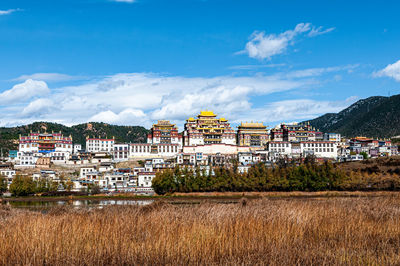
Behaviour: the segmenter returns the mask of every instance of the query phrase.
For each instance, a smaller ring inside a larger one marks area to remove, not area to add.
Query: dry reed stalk
[[[198,205],[172,205],[160,202],[147,206],[115,206],[94,210],[62,208],[53,209],[47,214],[9,209],[0,209],[0,265],[36,265],[49,264],[53,265],[158,264],[176,265],[193,264],[211,265],[224,264],[233,265],[242,264],[246,265],[263,264],[279,265],[308,264],[345,264],[349,265],[382,264],[392,265],[400,263],[400,198],[396,196],[381,198],[329,198],[316,200],[308,199],[274,199],[248,200],[241,204],[221,204],[205,203]]]

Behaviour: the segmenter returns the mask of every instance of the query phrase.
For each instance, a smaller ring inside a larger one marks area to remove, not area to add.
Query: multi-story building
[[[304,142],[301,142],[300,145],[302,156],[313,155],[319,158],[329,158],[336,159],[338,156],[338,146],[336,142],[332,141],[308,141]]]
[[[271,159],[272,158],[283,156],[290,156],[292,153],[292,143],[285,141],[270,141],[267,146],[268,151]]]
[[[216,118],[217,116],[211,111],[201,111],[196,120],[192,117],[186,120],[184,132],[184,146],[192,146],[214,144],[223,144],[236,145],[236,136],[235,132],[225,118]]]
[[[145,158],[158,156],[162,156],[171,157],[176,155],[180,152],[181,148],[182,147],[178,144],[166,144],[158,143],[160,144],[140,143],[132,143],[131,145],[130,143],[129,156],[130,158],[141,157]]]
[[[80,169],[80,176],[79,176],[81,179],[85,179],[88,174],[92,172],[96,172],[96,168],[94,167],[83,167],[81,168]]]
[[[71,154],[73,150],[72,141],[72,136],[65,137],[60,133],[31,133],[27,136],[19,136],[19,152],[37,153],[46,154],[54,152],[67,152]]]
[[[317,130],[315,128],[311,127],[309,123],[303,124],[291,123],[293,124],[281,124],[276,128],[271,130],[271,139],[274,141],[295,141],[299,142],[304,141],[312,141],[323,140],[323,134]]]
[[[75,155],[79,153],[79,151],[83,150],[82,149],[82,145],[80,144],[74,144],[73,147],[73,154],[75,154]]]
[[[175,125],[170,123],[170,121],[164,120],[160,120],[156,122],[158,123],[153,125],[149,134],[148,133],[147,143],[154,144],[178,144],[180,148],[182,145],[182,135],[178,133],[178,129]]]
[[[106,152],[111,154],[114,150],[114,146],[115,140],[114,138],[110,139],[104,138],[91,138],[87,137],[86,142],[86,151],[91,152]]]
[[[324,133],[323,135],[323,139],[324,141],[328,141],[341,142],[341,134],[337,133]]]
[[[152,181],[155,177],[155,172],[139,172],[138,175],[137,184],[138,188],[151,188],[152,186]]]
[[[261,147],[263,146],[268,142],[269,138],[267,127],[262,124],[264,123],[252,123],[254,122],[248,123],[243,123],[243,122],[238,126],[237,139],[238,137],[237,142],[239,146]]]
[[[33,168],[36,166],[36,161],[40,158],[38,153],[28,152],[18,152],[17,159],[16,158],[17,164],[14,166],[18,167],[22,167]]]
[[[283,129],[278,126],[279,127],[276,127],[270,130],[270,134],[271,140],[276,141],[283,141]]]
[[[14,177],[15,177],[16,173],[17,172],[13,169],[1,169],[0,172],[0,176],[3,176],[10,179]]]
[[[123,144],[114,144],[114,150],[113,154],[115,162],[116,161],[124,161],[128,160],[129,156],[129,144],[125,144],[127,143]]]

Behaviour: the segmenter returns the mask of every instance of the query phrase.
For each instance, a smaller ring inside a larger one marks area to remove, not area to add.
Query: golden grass
[[[196,205],[172,205],[158,201],[148,206],[116,206],[93,210],[62,208],[52,209],[46,214],[21,210],[11,210],[0,206],[0,264],[18,265],[94,265],[114,264],[137,265],[161,264],[174,265],[212,265],[223,264],[232,265],[243,264],[247,265],[264,264],[277,265],[310,264],[319,265],[330,264],[365,265],[400,264],[400,198],[394,195],[385,197],[298,199],[271,199],[243,200],[238,204],[224,204],[204,203]]]

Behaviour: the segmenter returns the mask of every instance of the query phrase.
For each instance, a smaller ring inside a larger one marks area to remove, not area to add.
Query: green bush
[[[9,189],[11,193],[15,196],[25,196],[29,195],[34,194],[34,193],[36,189],[36,185],[34,181],[33,182],[32,177],[21,176],[17,175],[18,176],[14,177]]]

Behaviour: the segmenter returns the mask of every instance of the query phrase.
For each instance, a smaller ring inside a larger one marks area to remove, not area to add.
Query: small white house
[[[3,176],[9,179],[14,178],[16,174],[16,171],[12,169],[1,169],[0,172],[0,176]]]
[[[155,172],[139,172],[138,175],[138,187],[152,187],[152,181],[155,177]]]
[[[73,154],[78,154],[79,151],[82,150],[82,145],[80,144],[74,144],[73,147]]]
[[[95,167],[83,167],[81,168],[80,169],[80,176],[78,176],[82,179],[85,179],[88,173],[92,172],[96,172],[96,171]]]
[[[252,153],[248,152],[247,153],[245,152],[239,152],[238,154],[238,158],[239,164],[244,165],[252,164],[253,160],[253,158]]]

